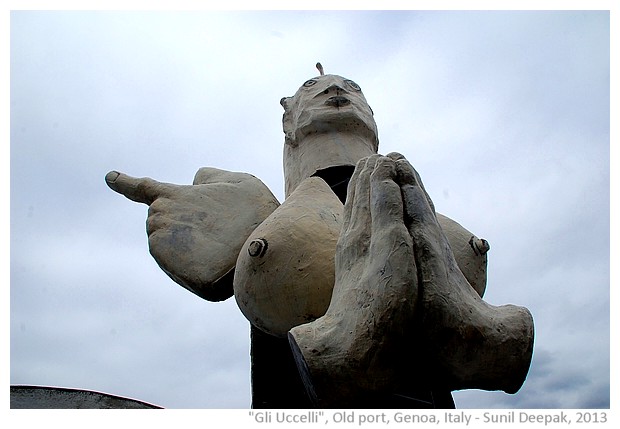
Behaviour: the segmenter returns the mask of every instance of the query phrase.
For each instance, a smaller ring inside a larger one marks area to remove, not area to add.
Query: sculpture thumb
[[[116,192],[123,195],[127,198],[133,201],[149,205],[158,197],[170,194],[170,189],[173,185],[159,182],[150,178],[137,178],[115,171],[111,171],[105,175],[105,181],[110,188]]]

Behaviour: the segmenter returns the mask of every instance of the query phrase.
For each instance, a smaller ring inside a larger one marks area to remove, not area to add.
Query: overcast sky
[[[281,97],[291,96],[304,81],[319,74],[313,65],[320,60],[327,71],[357,81],[374,111],[379,130],[380,152],[401,151],[419,172],[438,210],[490,242],[487,301],[495,305],[511,303],[528,307],[535,318],[536,335],[533,362],[526,383],[517,394],[475,391],[453,393],[458,408],[605,408],[610,406],[610,16],[608,11],[488,12],[411,11],[211,12],[116,12],[14,11],[10,17],[10,192],[10,382],[91,389],[139,399],[169,408],[249,408],[250,400],[249,326],[232,298],[222,303],[207,302],[172,282],[149,255],[145,230],[147,207],[128,200],[108,189],[103,178],[110,169],[178,184],[190,184],[198,167],[209,166],[255,174],[283,201]]]

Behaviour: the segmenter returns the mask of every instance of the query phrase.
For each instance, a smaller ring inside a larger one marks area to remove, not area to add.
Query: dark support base
[[[252,385],[252,408],[259,409],[272,409],[276,408],[285,409],[297,408],[302,409],[314,408],[306,394],[305,389],[298,372],[287,339],[271,336],[252,326],[251,331],[251,363]]]
[[[251,333],[252,409],[304,409],[315,408],[314,404],[306,393],[304,382],[309,383],[309,379],[303,381],[298,370],[288,339],[271,336],[252,326]],[[361,402],[338,408],[381,409],[397,408],[408,409],[451,409],[455,408],[451,392],[445,390],[429,391],[413,391],[401,392],[383,396],[368,398]]]

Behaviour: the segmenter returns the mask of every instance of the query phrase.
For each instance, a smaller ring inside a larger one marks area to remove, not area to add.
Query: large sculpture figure
[[[488,243],[436,211],[414,167],[400,154],[379,155],[377,126],[360,87],[350,79],[325,74],[318,63],[320,75],[305,82],[293,97],[283,98],[285,200],[281,205],[261,180],[250,175],[205,167],[197,172],[193,185],[175,185],[109,172],[105,181],[114,190],[135,201],[150,205],[147,223],[150,252],[163,270],[176,282],[206,300],[221,301],[234,295],[239,307],[252,326],[253,407],[452,407],[450,391],[471,388],[517,392],[526,378],[533,350],[534,323],[528,309],[510,305],[495,307],[481,300],[485,290]]]

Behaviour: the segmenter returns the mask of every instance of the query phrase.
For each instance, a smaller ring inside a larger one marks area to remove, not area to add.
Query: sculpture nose
[[[342,87],[336,84],[333,84],[331,85],[323,91],[325,95],[326,94],[335,93],[335,95],[339,95],[346,92]]]

